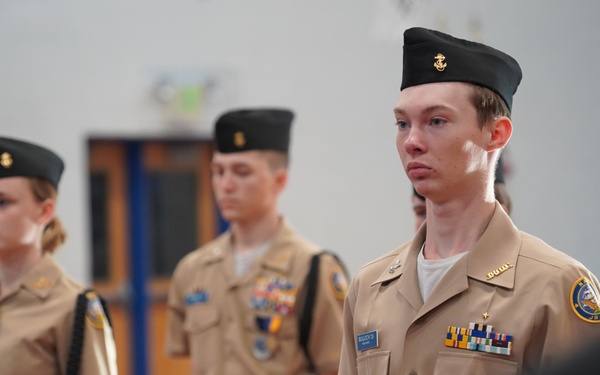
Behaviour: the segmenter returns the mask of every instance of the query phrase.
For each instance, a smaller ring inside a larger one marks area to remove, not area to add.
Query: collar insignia
[[[487,280],[491,280],[493,278],[501,274],[514,266],[508,262],[507,263],[488,273],[487,274]]]
[[[38,289],[48,287],[54,284],[55,283],[51,280],[44,277],[40,277],[33,285],[34,288]]]

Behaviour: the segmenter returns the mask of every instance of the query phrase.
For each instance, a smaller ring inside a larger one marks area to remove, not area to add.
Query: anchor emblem
[[[6,152],[5,152],[0,155],[0,165],[7,169],[11,167],[13,163],[13,160],[10,153]]]
[[[239,148],[243,147],[246,143],[246,139],[244,133],[239,131],[235,133],[234,134],[234,140],[233,138],[234,145],[238,147]]]
[[[444,71],[447,65],[448,64],[444,62],[445,58],[445,57],[443,54],[439,53],[433,58],[436,60],[434,64],[433,64],[436,69],[441,72],[442,71]]]

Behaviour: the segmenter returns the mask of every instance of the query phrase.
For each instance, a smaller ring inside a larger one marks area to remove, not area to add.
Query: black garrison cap
[[[295,114],[286,109],[256,108],[258,109],[240,109],[227,112],[222,115],[217,121],[215,127],[215,139],[217,150],[223,153],[228,153],[252,150],[274,150],[287,153],[289,149],[291,125]]]
[[[427,83],[456,81],[469,83],[485,87],[500,95],[507,105],[509,110],[512,110],[512,98],[522,78],[522,72],[517,61],[505,53],[483,44],[461,39],[433,30],[418,27],[407,29],[404,33],[403,74],[401,89]]]
[[[24,141],[15,139],[0,137],[0,178],[13,177],[35,177],[45,179],[49,181],[57,188],[62,173],[64,169],[64,164],[61,158],[53,152],[41,146]]]

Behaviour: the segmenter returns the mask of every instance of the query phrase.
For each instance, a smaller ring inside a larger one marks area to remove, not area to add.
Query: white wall
[[[414,229],[409,202],[411,190],[395,151],[392,109],[400,92],[402,31],[406,26],[418,25],[442,29],[463,38],[473,36],[472,19],[479,19],[484,41],[513,55],[521,64],[525,77],[515,97],[513,119],[516,131],[506,154],[512,170],[507,183],[514,200],[515,224],[584,262],[600,275],[600,259],[596,254],[596,244],[600,242],[600,230],[595,230],[595,213],[600,209],[597,136],[595,107],[600,81],[597,70],[600,53],[595,16],[600,13],[600,3],[592,0],[577,2],[577,8],[562,1],[519,1],[467,0],[452,2],[429,0],[414,2],[411,17],[398,13],[393,0],[249,0],[107,1],[102,2],[4,0],[0,2],[0,134],[25,138],[45,144],[61,153],[68,165],[60,189],[59,214],[69,230],[69,242],[56,256],[76,279],[89,282],[89,219],[87,215],[86,138],[89,134],[161,134],[167,130],[159,107],[152,97],[152,88],[159,72],[199,70],[217,73],[225,94],[209,108],[197,132],[207,132],[218,111],[231,106],[278,105],[293,107],[297,114],[293,137],[291,182],[280,207],[300,231],[317,242],[340,253],[353,273],[364,263],[410,238]]]

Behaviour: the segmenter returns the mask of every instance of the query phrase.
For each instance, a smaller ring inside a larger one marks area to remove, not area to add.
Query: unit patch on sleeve
[[[348,282],[343,272],[337,272],[335,271],[331,273],[329,280],[330,280],[330,287],[333,294],[337,299],[343,300],[347,291],[348,287]]]
[[[91,326],[97,329],[104,329],[104,324],[107,320],[104,310],[101,303],[100,299],[96,293],[92,291],[87,293],[86,296],[88,300],[85,318],[86,322]]]
[[[586,322],[595,323],[600,323],[599,293],[594,284],[584,277],[580,277],[572,286],[570,296],[570,303],[573,310],[578,317]]]

